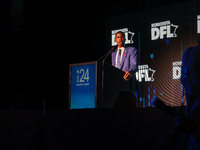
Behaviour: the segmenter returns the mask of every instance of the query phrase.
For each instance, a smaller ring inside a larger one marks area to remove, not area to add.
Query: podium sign
[[[70,65],[71,77],[71,81],[70,86],[71,84],[70,91],[71,89],[70,98],[70,109],[74,109],[74,108],[78,109],[85,108],[95,108],[96,104],[95,99],[95,87],[96,79],[95,75],[96,71],[96,63],[94,62],[90,62],[92,63],[83,64],[83,62],[80,66],[80,64],[74,64]]]

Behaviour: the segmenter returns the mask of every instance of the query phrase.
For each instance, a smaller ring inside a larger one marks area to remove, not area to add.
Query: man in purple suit
[[[125,44],[125,34],[122,32],[120,31],[116,33],[115,37],[115,41],[117,44],[117,49],[113,52],[112,53],[112,65],[125,72],[124,76],[124,80],[129,81],[129,85],[130,85],[129,89],[133,91],[137,91],[137,84],[135,76],[135,73],[137,69],[137,49],[133,47],[126,47]]]

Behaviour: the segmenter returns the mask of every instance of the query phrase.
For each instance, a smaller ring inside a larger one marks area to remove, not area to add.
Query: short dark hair
[[[118,31],[115,35],[115,39],[116,37],[116,35],[119,33],[123,34],[124,38],[125,37],[125,33],[121,31]]]

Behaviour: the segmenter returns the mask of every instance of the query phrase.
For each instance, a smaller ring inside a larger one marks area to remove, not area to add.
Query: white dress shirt
[[[121,53],[120,64],[121,62],[124,51],[125,47],[120,47],[122,48],[118,48],[116,55],[115,62],[115,67],[117,67],[117,60],[119,52],[119,49],[121,49]]]

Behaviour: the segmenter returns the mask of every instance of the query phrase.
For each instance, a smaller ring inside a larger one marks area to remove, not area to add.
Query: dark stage
[[[15,0],[1,0],[0,5],[0,57],[1,61],[0,84],[0,132],[1,140],[0,149],[5,150],[10,150],[14,149],[27,150],[28,148],[37,150],[42,149],[48,150],[79,149],[123,149],[133,149],[137,150],[146,149],[150,149],[155,150],[159,148],[156,145],[159,140],[168,133],[169,129],[171,129],[175,122],[174,118],[167,115],[154,107],[123,109],[105,108],[68,110],[69,84],[69,64],[95,61],[112,48],[106,46],[106,37],[105,33],[106,25],[106,19],[130,13],[141,12],[147,10],[156,9],[175,4],[188,1],[188,0],[146,1],[139,0],[135,1],[125,1],[118,3],[115,1],[108,3],[93,1],[63,1]],[[186,145],[182,135],[177,139],[176,150],[183,150]]]

